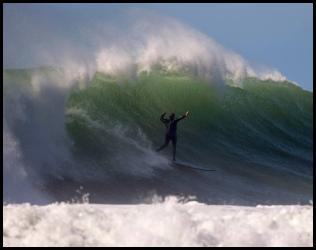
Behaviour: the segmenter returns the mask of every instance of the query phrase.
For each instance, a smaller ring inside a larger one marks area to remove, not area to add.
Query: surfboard
[[[197,167],[193,165],[187,163],[176,161],[172,161],[171,164],[178,167],[188,168],[197,170],[206,171],[217,171],[213,169],[209,169]]]

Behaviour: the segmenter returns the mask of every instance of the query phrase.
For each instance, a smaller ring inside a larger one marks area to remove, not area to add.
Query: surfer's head
[[[170,120],[174,120],[175,118],[175,114],[173,112],[169,117]]]

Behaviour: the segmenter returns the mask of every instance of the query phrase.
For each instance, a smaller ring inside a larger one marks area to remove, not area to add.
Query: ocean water
[[[87,246],[150,247],[182,246],[213,247],[238,246],[243,247],[260,246],[271,247],[288,246],[286,247],[313,246],[313,210],[312,206],[298,206],[294,205],[284,206],[256,206],[252,207],[221,205],[208,205],[192,201],[180,201],[175,197],[170,197],[163,202],[156,200],[149,204],[128,205],[84,204],[71,204],[61,203],[44,206],[37,206],[28,204],[16,205],[8,205],[4,207],[4,225],[3,242],[4,246]]]
[[[136,13],[116,27],[115,21],[98,23],[67,19],[71,28],[63,33],[63,26],[53,22],[47,27],[46,18],[10,29],[27,38],[22,50],[9,50],[4,52],[20,51],[18,59],[27,62],[21,66],[3,69],[3,169],[4,178],[3,207],[3,246],[313,246],[313,93],[305,90],[274,69],[256,70],[239,55],[226,49],[209,37],[172,19]],[[175,113],[178,117],[190,110],[190,115],[178,124],[177,159],[187,165],[215,171],[200,171],[171,164],[172,145],[157,154],[156,149],[164,143],[165,126],[159,120],[161,113]],[[89,31],[78,35],[75,41],[64,35],[75,29]],[[31,30],[46,35],[44,41],[32,41]]]
[[[58,87],[57,83],[66,81],[65,75],[61,69],[48,68],[30,70],[4,70],[4,118],[5,172],[10,178],[3,180],[14,188],[5,188],[5,202],[20,200],[13,192],[20,185],[32,186],[54,201],[68,201],[76,195],[76,191],[81,185],[90,195],[90,202],[138,203],[152,193],[163,196],[174,195],[194,196],[201,202],[212,204],[256,205],[261,204],[308,204],[312,200],[313,146],[313,103],[312,94],[287,81],[279,82],[246,77],[238,86],[232,86],[228,80],[225,85],[211,84],[188,73],[169,73],[159,70],[141,74],[137,78],[115,77],[98,72],[89,79],[79,79],[70,88]],[[178,136],[177,159],[192,165],[217,171],[205,172],[175,167],[170,164],[172,153],[171,145],[162,152],[154,152],[164,141],[165,128],[159,119],[163,112],[175,112],[179,117],[187,110],[191,111],[189,116],[178,124]],[[40,88],[35,84],[37,80],[42,84]]]

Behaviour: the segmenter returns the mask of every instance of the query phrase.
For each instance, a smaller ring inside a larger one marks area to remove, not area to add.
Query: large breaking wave
[[[32,70],[4,70],[4,116],[5,184],[5,199],[9,201],[19,199],[13,194],[9,184],[18,187],[23,183],[43,193],[52,199],[63,200],[71,199],[80,185],[89,193],[91,201],[126,202],[138,202],[153,194],[166,195],[192,195],[207,203],[267,204],[308,203],[312,198],[312,176],[313,150],[312,94],[289,82],[278,82],[253,78],[245,78],[239,82],[240,87],[231,86],[231,80],[227,80],[227,84],[219,86],[194,75],[184,72],[168,72],[160,68],[139,74],[135,79],[96,72],[92,78],[72,80],[68,87],[56,84],[68,80],[62,69],[43,68]],[[180,114],[187,110],[191,110],[191,116],[179,125],[177,158],[192,164],[217,170],[211,174],[173,168],[169,165],[170,149],[159,155],[154,151],[163,141],[164,128],[158,116],[165,111]],[[24,174],[17,180],[15,168],[19,168]],[[23,200],[31,199],[27,194]],[[12,159],[19,162],[12,165]]]
[[[248,204],[269,203],[278,204],[308,202],[312,199],[313,103],[312,93],[306,91],[289,81],[277,70],[258,71],[239,55],[226,49],[209,37],[172,19],[134,13],[117,28],[111,22],[100,26],[91,24],[89,31],[75,41],[55,36],[50,40],[48,32],[44,43],[40,43],[43,49],[33,54],[29,61],[35,61],[39,66],[52,65],[52,67],[38,67],[26,69],[4,69],[4,82],[4,201],[9,202],[31,201],[36,203],[70,199],[74,197],[78,188],[90,193],[90,201],[99,202],[136,203],[155,193],[162,195],[195,195],[201,202],[214,203]],[[175,112],[179,115],[187,110],[191,110],[191,116],[179,125],[178,159],[202,167],[216,169],[213,174],[173,168],[169,164],[170,150],[158,155],[155,150],[163,141],[164,129],[158,118],[162,112]],[[26,50],[35,51],[38,43],[29,43],[24,46]],[[29,26],[37,27],[37,23],[21,23],[21,29],[28,30]],[[84,45],[91,45],[88,50]]]

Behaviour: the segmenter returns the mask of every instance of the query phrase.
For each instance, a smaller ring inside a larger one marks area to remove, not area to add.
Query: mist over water
[[[224,77],[228,77],[237,80],[246,76],[257,76],[263,79],[285,80],[284,76],[275,69],[270,69],[266,66],[258,71],[252,68],[244,58],[228,49],[224,48],[213,39],[172,18],[158,15],[147,10],[131,8],[111,14],[105,9],[94,15],[93,19],[89,18],[89,8],[85,11],[79,12],[76,16],[76,11],[55,8],[57,19],[45,7],[25,5],[21,8],[15,8],[9,5],[6,9],[4,23],[4,62],[5,68],[25,68],[45,66],[56,66],[61,67],[76,75],[94,74],[96,70],[111,74],[124,74],[134,75],[142,71],[150,71],[153,66],[159,63],[168,70],[186,70],[199,76],[218,80]]]

